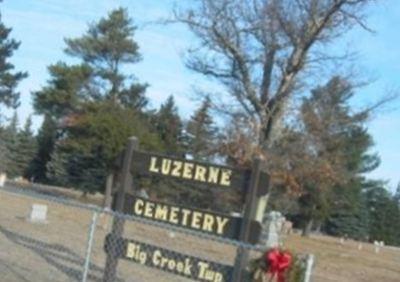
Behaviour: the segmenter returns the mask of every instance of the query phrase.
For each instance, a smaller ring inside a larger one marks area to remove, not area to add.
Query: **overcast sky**
[[[20,84],[19,89],[22,94],[22,104],[18,111],[21,123],[33,112],[31,105],[31,92],[39,89],[46,84],[48,77],[47,66],[60,60],[70,61],[63,52],[64,38],[80,36],[87,30],[87,23],[95,21],[112,9],[120,6],[128,8],[130,14],[139,28],[135,37],[143,57],[142,61],[130,69],[141,82],[150,83],[147,93],[153,107],[157,107],[171,94],[175,95],[181,114],[185,117],[189,117],[196,103],[191,99],[192,87],[200,85],[207,86],[207,81],[185,69],[180,54],[190,45],[192,38],[185,28],[180,26],[163,26],[149,23],[169,15],[173,1],[169,0],[58,0],[6,0],[0,6],[3,22],[8,26],[13,28],[12,37],[22,41],[21,47],[12,59],[17,69],[29,72],[29,77]],[[358,90],[358,97],[354,102],[356,107],[367,104],[386,92],[400,90],[400,49],[400,0],[385,0],[381,6],[372,6],[368,12],[370,26],[376,31],[375,35],[358,29],[351,32],[339,46],[349,46],[358,53],[357,66],[362,72],[363,77],[374,78],[374,83]],[[398,100],[389,105],[367,125],[377,145],[372,149],[380,154],[382,161],[381,166],[369,176],[389,180],[389,188],[393,189],[400,180],[400,100]],[[34,127],[38,128],[42,120],[40,116],[34,116]]]

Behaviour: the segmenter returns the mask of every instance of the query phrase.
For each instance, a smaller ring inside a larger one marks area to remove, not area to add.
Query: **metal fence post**
[[[86,282],[90,265],[91,253],[93,245],[94,238],[94,234],[96,227],[98,215],[98,212],[94,212],[92,218],[92,220],[91,225],[89,230],[87,247],[86,251],[84,267],[83,271],[82,282]]]
[[[315,258],[314,254],[309,254],[307,257],[306,266],[306,270],[304,282],[310,282],[311,280],[311,276],[314,263]]]

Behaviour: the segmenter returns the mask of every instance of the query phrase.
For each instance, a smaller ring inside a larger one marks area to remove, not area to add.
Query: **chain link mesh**
[[[103,210],[98,206],[83,204],[58,195],[49,195],[46,189],[29,189],[18,187],[14,184],[0,189],[0,265],[1,281],[84,281],[85,265],[88,265],[86,281],[103,281],[104,270],[107,254],[105,250],[106,237],[112,232],[113,219],[124,221],[123,239],[133,240],[128,242],[118,238],[109,241],[108,248],[120,255],[114,281],[138,282],[163,281],[179,282],[188,281],[230,281],[238,247],[242,247],[251,251],[251,256],[259,256],[263,248],[232,240],[197,232],[163,223]],[[48,206],[47,222],[37,223],[30,221],[30,215],[33,204],[40,204]],[[95,224],[93,232],[90,232],[92,224]],[[96,214],[95,221],[92,214]],[[221,273],[224,278],[219,278]]]

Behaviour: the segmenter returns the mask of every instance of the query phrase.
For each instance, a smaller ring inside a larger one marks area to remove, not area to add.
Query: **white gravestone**
[[[37,204],[33,204],[32,207],[29,220],[32,222],[37,223],[47,223],[47,215],[48,207],[45,205]]]
[[[263,233],[264,233],[264,237],[265,245],[269,248],[273,248],[278,247],[280,246],[282,242],[280,237],[283,225],[285,221],[285,217],[283,217],[281,213],[276,211],[272,211],[267,214],[265,224],[264,223],[265,229]]]
[[[4,186],[6,179],[7,178],[5,173],[0,173],[0,187],[4,187]]]

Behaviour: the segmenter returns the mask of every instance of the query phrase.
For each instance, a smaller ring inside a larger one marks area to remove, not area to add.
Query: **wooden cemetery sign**
[[[178,226],[189,229],[222,237],[239,240],[248,243],[257,243],[261,230],[261,224],[255,220],[258,199],[267,193],[268,178],[262,176],[260,169],[260,161],[255,161],[252,170],[242,170],[231,167],[211,164],[138,151],[138,140],[134,137],[129,139],[129,143],[117,164],[121,171],[121,185],[114,199],[113,209],[116,211]],[[198,281],[237,282],[242,281],[242,276],[247,260],[247,251],[239,247],[235,268],[227,266],[178,253],[173,251],[128,239],[122,238],[125,219],[118,217],[114,217],[112,230],[106,239],[105,246],[107,257],[103,282],[110,282],[115,281],[118,259],[127,259],[148,266],[192,278]],[[224,189],[238,189],[245,198],[244,217],[235,217],[219,213],[153,201],[132,195],[132,175],[156,175],[162,177],[168,177],[212,187]],[[260,179],[267,181],[259,186]],[[111,247],[117,243],[119,247]]]
[[[183,254],[159,247],[129,239],[117,238],[113,238],[110,234],[106,238],[104,248],[107,254],[111,254],[115,257],[131,261],[149,267],[172,273],[199,281],[226,282],[230,282],[233,272],[233,267],[188,255]]]
[[[155,175],[175,178],[196,183],[201,183],[210,186],[226,188],[244,189],[249,179],[250,171],[237,169],[227,166],[208,164],[201,162],[176,158],[167,156],[163,156],[158,154],[135,151],[132,157],[131,170],[133,172],[146,175]]]
[[[150,200],[128,194],[125,197],[123,212],[126,214],[133,215],[157,221],[162,222],[197,231],[215,235],[227,238],[239,240],[240,234],[240,229],[243,224],[243,218],[239,217],[235,217],[219,213],[197,209],[190,208],[177,205],[171,205],[164,203]],[[250,233],[249,243],[257,243],[261,232],[261,225],[259,222],[252,220],[250,226],[251,230]]]

